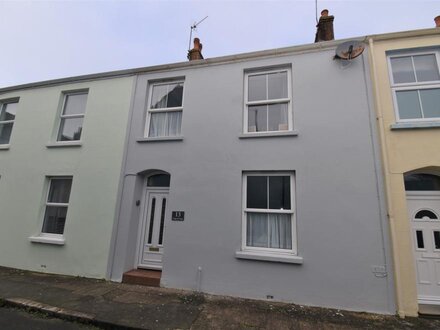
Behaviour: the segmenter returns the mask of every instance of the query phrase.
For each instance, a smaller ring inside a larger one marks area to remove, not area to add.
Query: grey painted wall
[[[111,278],[119,282],[124,271],[135,268],[140,208],[134,202],[141,199],[143,175],[135,175],[149,169],[160,169],[172,174],[165,226],[162,285],[166,287],[197,289],[197,267],[202,267],[201,290],[205,292],[262,299],[271,294],[277,300],[313,305],[388,313],[395,313],[391,266],[386,259],[389,255],[386,224],[384,219],[380,169],[376,154],[372,111],[369,107],[366,55],[355,60],[346,69],[333,59],[334,49],[206,66],[138,76],[119,213],[119,220],[115,226],[114,259],[111,268]],[[305,260],[301,265],[238,259],[234,255],[241,247],[242,193],[242,172],[252,170],[264,171],[281,170],[295,171],[298,254]],[[292,81],[294,129],[299,132],[298,136],[239,139],[243,127],[244,70],[281,64],[292,66]],[[149,80],[185,77],[182,129],[183,141],[136,143],[143,135],[145,123],[145,110]],[[171,210],[183,210],[187,214],[184,222],[171,222]],[[388,277],[376,277],[372,271],[374,266],[387,266]]]

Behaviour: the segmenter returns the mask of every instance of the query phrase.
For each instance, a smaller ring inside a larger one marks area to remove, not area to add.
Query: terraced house
[[[372,73],[375,87],[377,116],[382,150],[387,196],[388,214],[393,244],[393,256],[395,268],[398,313],[402,316],[406,315],[415,316],[419,313],[439,313],[440,307],[440,133],[440,36],[438,28],[432,29],[374,36],[370,38],[370,49]]]
[[[0,245],[0,265],[37,271],[102,278],[106,277],[108,254],[115,215],[128,115],[130,106],[133,77],[106,78],[92,77],[71,78],[1,89],[0,94],[0,204],[1,216]]]
[[[196,40],[186,62],[62,79],[0,89],[0,207],[1,213],[0,266],[186,289],[227,295],[388,314],[417,315],[420,306],[437,304],[438,234],[438,170],[437,131],[439,75],[438,29],[407,32],[333,41],[333,18],[323,11],[314,44],[206,59],[202,57],[200,40]]]

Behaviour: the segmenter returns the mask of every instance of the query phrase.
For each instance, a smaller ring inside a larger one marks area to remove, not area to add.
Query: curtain
[[[253,213],[249,212],[247,215],[247,246],[286,249],[292,249],[291,223],[291,214],[261,213]]]
[[[179,136],[181,131],[181,127],[182,111],[175,111],[171,112],[151,113],[149,136],[151,137],[174,136]]]
[[[269,235],[269,247],[271,248],[288,249],[292,249],[291,226],[291,214],[269,214],[268,216],[270,237]]]

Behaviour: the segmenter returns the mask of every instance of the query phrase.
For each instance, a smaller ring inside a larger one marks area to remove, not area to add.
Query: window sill
[[[67,142],[51,142],[46,144],[46,147],[49,148],[54,148],[71,147],[80,147],[82,146],[82,142],[80,141],[69,141]]]
[[[296,136],[298,135],[298,131],[294,130],[293,131],[273,132],[253,133],[246,133],[239,135],[239,139],[254,138],[276,137],[283,137],[292,136]]]
[[[9,150],[10,146],[10,144],[2,144],[4,145],[0,145],[0,150]]]
[[[61,236],[60,237],[56,237],[38,236],[32,236],[30,237],[29,238],[30,242],[35,243],[51,244],[56,245],[64,245],[65,243],[65,238]]]
[[[284,263],[299,264],[303,264],[303,258],[299,256],[289,255],[275,254],[265,253],[261,253],[245,251],[236,251],[234,256],[238,259],[244,259],[264,261],[277,262]]]
[[[415,129],[434,128],[440,128],[440,121],[432,121],[428,122],[413,122],[397,123],[390,125],[391,130],[408,129]]]
[[[147,137],[139,138],[136,140],[138,143],[151,142],[155,142],[174,141],[183,141],[184,137],[182,136],[177,136],[175,137]]]

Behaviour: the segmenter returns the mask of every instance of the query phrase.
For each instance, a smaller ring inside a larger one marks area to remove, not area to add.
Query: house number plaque
[[[184,221],[184,213],[186,212],[182,211],[172,211],[172,219],[170,220],[175,221]]]

